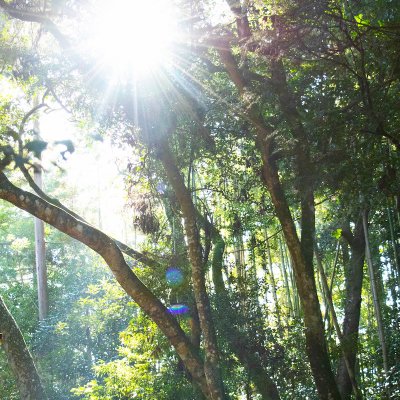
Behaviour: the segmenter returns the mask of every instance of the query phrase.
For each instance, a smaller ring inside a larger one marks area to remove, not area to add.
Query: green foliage
[[[95,379],[89,381],[86,385],[72,390],[75,395],[82,399],[94,400],[99,399],[131,398],[146,399],[158,398],[165,400],[175,398],[193,398],[193,390],[186,380],[177,360],[173,355],[169,346],[160,334],[155,325],[140,313],[136,313],[128,328],[120,333],[120,345],[118,349],[118,359],[109,362],[101,361],[94,367]]]

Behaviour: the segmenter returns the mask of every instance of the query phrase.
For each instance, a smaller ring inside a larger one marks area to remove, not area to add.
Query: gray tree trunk
[[[39,320],[43,320],[46,319],[48,312],[48,299],[47,276],[47,271],[45,259],[46,254],[44,232],[44,222],[36,217],[34,219],[35,249],[36,270],[37,278],[38,306],[39,312]],[[40,166],[36,165],[34,168],[34,181],[39,188],[42,189],[42,171]],[[34,123],[34,129],[36,133],[36,139],[40,139],[40,132],[39,134],[40,127],[37,119]]]

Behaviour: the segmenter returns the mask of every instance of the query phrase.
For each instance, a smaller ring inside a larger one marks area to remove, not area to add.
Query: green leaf
[[[360,14],[354,16],[355,21],[359,24],[362,23],[363,19],[363,14],[360,13]]]
[[[336,239],[340,239],[342,235],[342,229],[339,228],[337,229],[336,230],[332,232],[332,237],[334,237]]]
[[[363,13],[362,15],[361,13],[355,16],[354,17],[355,21],[356,21],[358,26],[363,26],[368,25],[370,24],[370,20],[364,18]]]

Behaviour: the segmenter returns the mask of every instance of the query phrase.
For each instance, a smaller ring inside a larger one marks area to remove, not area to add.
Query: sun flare
[[[105,0],[100,2],[91,24],[90,45],[92,52],[100,64],[118,75],[136,74],[141,75],[153,72],[163,66],[168,65],[171,51],[177,34],[176,22],[171,1],[165,0],[146,1],[134,0],[117,0],[112,2]]]

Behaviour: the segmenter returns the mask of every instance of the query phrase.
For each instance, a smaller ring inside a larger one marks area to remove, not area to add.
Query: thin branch
[[[44,107],[47,107],[48,109],[48,105],[43,102],[33,107],[23,118],[19,127],[19,136],[21,137],[22,134],[24,130],[26,124],[31,116],[37,112],[39,110]]]
[[[30,187],[44,200],[56,207],[64,211],[73,217],[80,221],[90,225],[87,221],[85,221],[82,217],[66,207],[57,199],[55,199],[47,195],[34,181],[26,167],[22,164],[19,165],[19,167]],[[149,267],[154,268],[162,268],[162,264],[161,264],[153,258],[148,257],[148,256],[133,249],[129,246],[113,238],[110,238],[115,242],[122,252],[130,257],[143,264]]]
[[[4,10],[10,17],[15,18],[22,21],[28,22],[32,22],[41,24],[47,31],[51,33],[58,42],[62,48],[66,48],[70,47],[70,42],[64,34],[63,35],[55,23],[45,16],[28,10],[17,9],[3,0],[0,0],[0,8]]]

